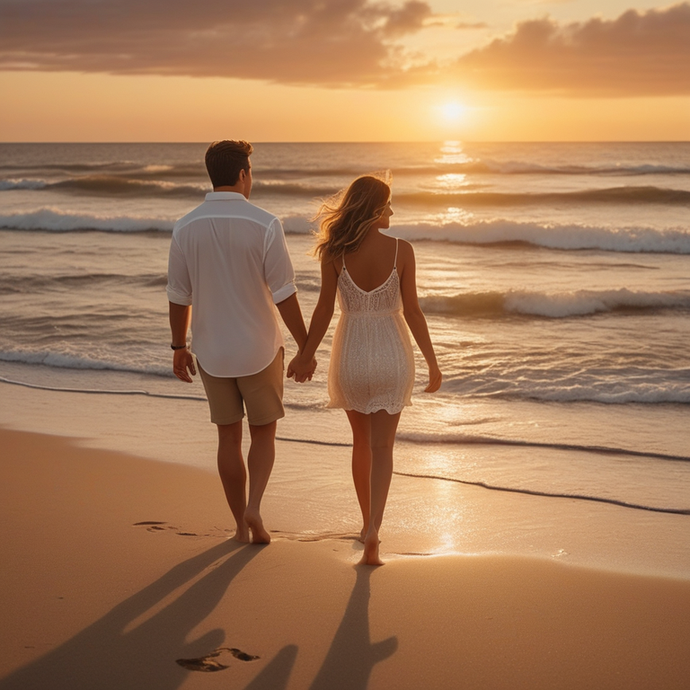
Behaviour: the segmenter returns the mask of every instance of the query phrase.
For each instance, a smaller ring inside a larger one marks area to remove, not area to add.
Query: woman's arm
[[[298,354],[288,365],[287,375],[290,379],[293,375],[296,381],[301,382],[311,377],[313,370],[311,366],[315,353],[329,326],[333,315],[338,275],[333,261],[328,260],[321,263],[321,288],[319,298],[312,316],[306,342]]]
[[[410,330],[427,363],[429,371],[429,382],[424,392],[434,392],[439,389],[442,381],[442,375],[439,368],[425,317],[419,304],[416,285],[416,266],[413,248],[409,243],[403,240],[399,240],[399,260],[401,293],[403,304],[403,314]]]

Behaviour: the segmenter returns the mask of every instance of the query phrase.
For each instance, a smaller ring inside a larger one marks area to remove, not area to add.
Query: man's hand
[[[191,352],[187,347],[183,349],[175,350],[173,356],[173,370],[176,377],[185,382],[192,383],[193,381],[192,376],[197,374],[193,356]]]
[[[317,365],[316,359],[312,358],[311,362],[305,362],[300,354],[297,354],[288,365],[286,374],[288,378],[294,378],[297,383],[302,383],[308,380],[311,380]]]

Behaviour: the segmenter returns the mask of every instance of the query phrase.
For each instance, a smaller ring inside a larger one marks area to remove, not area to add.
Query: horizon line
[[[342,144],[442,144],[450,142],[462,144],[662,144],[685,144],[690,143],[690,139],[562,139],[535,139],[491,140],[452,138],[442,139],[396,140],[286,140],[261,140],[253,139],[251,143],[260,144],[293,144],[297,145]],[[106,140],[80,141],[67,140],[47,141],[0,141],[0,145],[55,145],[59,144],[110,145],[163,144],[198,145],[208,145],[209,141],[217,141],[217,138],[203,141],[150,140],[110,141]]]

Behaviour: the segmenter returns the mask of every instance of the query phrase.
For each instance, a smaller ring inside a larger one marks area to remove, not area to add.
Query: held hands
[[[196,375],[196,369],[193,355],[187,347],[183,349],[175,350],[173,357],[173,370],[176,377],[185,382],[190,383],[194,382],[191,376]]]
[[[306,361],[299,352],[290,362],[288,365],[286,374],[288,378],[294,378],[297,383],[302,383],[308,380],[311,380],[317,365],[316,359],[312,357],[311,361]]]
[[[436,364],[429,366],[429,383],[424,391],[428,393],[432,393],[438,391],[441,385],[442,381],[442,374],[440,370]]]

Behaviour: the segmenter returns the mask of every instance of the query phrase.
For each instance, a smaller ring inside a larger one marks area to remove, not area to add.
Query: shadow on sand
[[[255,679],[246,686],[245,690],[285,690],[297,656],[298,648],[296,645],[286,645],[266,667],[259,673]]]
[[[181,658],[198,657],[221,645],[226,637],[222,629],[213,630],[191,643],[185,641],[192,630],[210,614],[222,598],[232,580],[261,550],[255,546],[247,546],[231,541],[226,541],[174,567],[159,579],[116,606],[100,619],[57,648],[0,680],[0,690],[55,690],[63,688],[71,690],[122,690],[126,688],[149,688],[159,690],[173,690],[179,687],[189,672],[175,661]],[[198,579],[168,604],[159,609],[164,599],[200,575]]]
[[[370,580],[373,569],[367,566],[358,566],[356,581],[342,620],[321,668],[310,686],[310,690],[366,690],[372,672],[376,664],[390,657],[396,652],[398,644],[396,637],[390,637],[380,642],[372,643],[370,638],[369,619]]]
[[[372,671],[376,664],[392,656],[397,649],[397,637],[391,637],[381,642],[372,644],[370,638],[368,609],[370,594],[370,579],[373,569],[360,565],[357,569],[357,578],[343,617],[324,661],[308,690],[366,690]],[[247,686],[244,690],[283,690],[287,687],[290,675],[297,656],[298,646],[288,645],[282,649],[265,669]]]
[[[176,661],[209,659],[209,650],[218,650],[225,641],[225,632],[218,628],[191,642],[185,641],[190,633],[214,610],[225,594],[232,581],[262,548],[225,541],[179,564],[153,583],[116,606],[100,619],[55,649],[0,680],[0,690],[122,690],[126,688],[146,688],[158,690],[176,690],[191,671]],[[366,690],[375,665],[393,655],[397,648],[397,637],[371,644],[369,627],[370,567],[358,567],[355,584],[341,622],[322,665],[309,690]],[[298,646],[291,644],[284,646],[247,686],[244,690],[285,690],[298,654]],[[189,586],[168,603],[163,601],[191,582]]]

